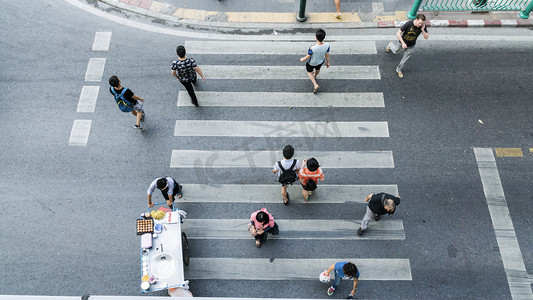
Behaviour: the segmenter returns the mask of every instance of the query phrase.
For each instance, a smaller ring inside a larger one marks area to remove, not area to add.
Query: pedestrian
[[[136,123],[134,127],[138,129],[142,129],[140,122],[144,122],[144,112],[143,105],[144,99],[140,97],[135,95],[130,89],[122,87],[120,79],[114,75],[109,78],[110,89],[110,93],[114,96],[116,102],[120,110],[124,112],[131,112],[136,118]]]
[[[262,209],[252,213],[250,219],[249,230],[255,239],[256,245],[259,248],[267,239],[267,234],[279,235],[279,228],[275,221],[273,216],[268,212],[266,208],[262,208]]]
[[[334,271],[335,277],[331,287],[327,291],[327,296],[332,296],[337,288],[340,284],[342,279],[349,280],[353,280],[353,290],[349,293],[348,299],[353,299],[355,294],[358,283],[358,279],[360,275],[358,270],[354,263],[348,262],[337,262],[331,266],[320,275],[328,278],[329,283],[329,277],[331,272]]]
[[[193,84],[196,84],[197,77],[197,73],[199,74],[203,81],[205,81],[205,78],[201,70],[194,59],[186,57],[186,51],[184,46],[181,45],[177,47],[176,52],[178,56],[177,60],[173,61],[171,74],[175,77],[181,82],[186,89],[191,99],[192,104],[197,107],[199,106],[197,98],[194,91]]]
[[[298,180],[298,172],[301,167],[301,163],[297,159],[293,159],[294,152],[294,148],[290,145],[286,145],[283,150],[283,155],[284,159],[277,162],[274,166],[273,173],[278,175],[278,181],[281,185],[281,193],[284,205],[288,205],[290,199],[289,195],[287,191],[287,186],[292,184]]]
[[[371,219],[378,221],[380,216],[388,213],[390,215],[395,213],[396,206],[400,204],[400,197],[391,195],[386,193],[380,193],[376,194],[370,194],[365,198],[365,202],[367,202],[366,212],[361,223],[361,227],[358,229],[357,233],[360,237],[366,229]]]
[[[337,12],[335,16],[338,20],[339,19],[341,18],[340,5],[340,0],[335,0],[335,2],[334,0]]]
[[[302,193],[306,202],[307,202],[309,197],[313,194],[317,187],[318,180],[322,181],[324,180],[324,176],[321,168],[318,162],[315,158],[310,158],[307,160],[303,160],[302,167],[299,172],[299,179],[301,183],[302,187]]]
[[[386,52],[396,54],[403,50],[403,56],[399,64],[396,69],[399,78],[404,78],[403,69],[404,65],[413,53],[417,38],[422,33],[423,37],[427,40],[429,37],[426,27],[426,17],[422,14],[418,14],[415,20],[411,20],[407,21],[404,25],[402,25],[396,34],[398,40],[393,42],[389,43],[386,48]]]
[[[314,86],[313,93],[317,93],[319,86],[316,81],[316,78],[320,71],[320,69],[323,63],[326,62],[326,67],[329,68],[330,64],[329,51],[330,53],[330,44],[323,42],[327,33],[323,29],[319,29],[316,33],[316,44],[310,47],[306,56],[303,57],[299,60],[302,62],[306,61],[306,68],[309,77]]]
[[[178,182],[170,177],[161,177],[154,180],[150,185],[147,191],[148,205],[150,208],[154,206],[151,199],[153,192],[156,187],[160,190],[168,205],[170,209],[173,209],[173,203],[175,200],[175,196],[181,199],[182,195],[182,186],[178,184]]]

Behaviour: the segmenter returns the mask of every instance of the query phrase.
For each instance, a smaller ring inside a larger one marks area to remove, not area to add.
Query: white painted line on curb
[[[74,120],[69,140],[69,146],[86,146],[87,144],[90,131],[92,122],[92,120]]]
[[[98,97],[99,91],[100,86],[83,86],[82,89],[79,100],[77,108],[77,112],[86,113],[90,113],[94,112],[96,103]]]
[[[389,137],[388,122],[308,122],[310,121],[298,122],[266,121],[244,121],[222,120],[176,120],[175,125],[174,136],[213,136],[236,137],[303,137],[307,138],[316,137],[348,138],[359,137]]]
[[[106,61],[106,58],[90,58],[87,69],[85,77],[85,81],[100,82],[102,79]]]
[[[201,67],[204,74],[208,74],[209,79],[218,79],[269,80],[294,79],[309,80],[304,64],[301,66],[265,66],[235,65],[204,65]],[[322,80],[329,79],[333,79],[337,80],[341,79],[352,80],[369,79],[380,80],[379,66],[349,66],[337,65],[326,69],[322,68],[318,78]]]
[[[317,93],[311,97],[310,93],[269,92],[212,92],[196,91],[196,94],[202,106],[242,107],[381,107],[385,107],[383,93]],[[186,91],[179,91],[177,106],[192,106],[191,99]]]
[[[247,151],[217,150],[213,151],[199,150],[173,150],[172,153],[170,167],[175,168],[273,168],[274,164],[282,157],[281,151]],[[394,168],[393,156],[391,151],[297,151],[295,156],[308,158],[315,157],[323,168],[327,169],[336,168]]]
[[[280,186],[277,175],[272,174],[272,184],[196,184],[183,184],[183,197],[179,199],[181,203],[282,203],[280,191]],[[362,204],[366,203],[363,198],[370,194],[383,192],[394,195],[398,195],[398,189],[397,185],[342,185],[326,184],[320,183],[316,191],[313,195],[309,202],[305,202],[301,192],[302,188],[298,181],[294,184],[287,187],[291,203],[304,203],[308,205],[323,203],[334,204],[347,203]]]
[[[225,280],[314,280],[318,281],[318,274],[337,262],[346,261],[354,263],[357,267],[360,273],[359,280],[394,281],[412,281],[410,264],[408,259],[389,259],[385,258],[379,259],[334,258],[328,259],[280,259],[258,258],[190,258],[190,264],[185,270],[186,278],[190,280],[195,280],[199,279],[206,280],[210,279]],[[261,270],[261,272],[252,272],[249,270]],[[251,244],[255,246],[252,239]]]
[[[357,229],[361,227],[361,220],[353,221],[341,220],[317,220],[313,219],[299,220],[287,220],[275,218],[275,220],[280,229],[279,235],[269,235],[268,239],[293,240],[307,240],[311,239],[316,240],[405,240],[405,235],[403,222],[397,219],[391,220],[381,220],[377,222],[370,222],[369,227],[370,230],[362,236],[357,236]],[[247,230],[247,225],[250,224],[250,219],[189,219],[187,218],[182,225],[183,230],[189,239],[241,239],[252,240],[253,238]],[[362,218],[366,209],[366,205],[360,209]]]
[[[528,280],[528,274],[526,270],[523,258],[516,235],[501,182],[498,170],[492,148],[474,148],[475,155],[484,192],[500,252],[510,291],[512,299],[533,299],[533,293],[531,285]]]
[[[261,41],[186,41],[185,45],[188,54],[203,54],[248,55],[296,55],[300,54],[304,57],[309,47],[314,44],[311,42],[274,42],[268,43]],[[329,42],[330,46],[330,53],[334,55],[348,55],[367,54],[365,55],[377,54],[376,46],[374,41],[349,41],[347,42]]]
[[[483,20],[467,20],[468,27],[484,27],[485,25],[485,21]]]
[[[96,32],[92,48],[93,51],[108,51],[109,49],[112,33],[113,32]]]

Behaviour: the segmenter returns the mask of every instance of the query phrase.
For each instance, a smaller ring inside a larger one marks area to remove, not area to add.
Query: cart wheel
[[[183,231],[182,234],[182,250],[183,262],[185,266],[188,266],[190,257],[188,241],[185,233]]]

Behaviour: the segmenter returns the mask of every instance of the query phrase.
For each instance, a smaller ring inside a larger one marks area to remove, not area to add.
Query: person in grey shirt
[[[316,37],[317,43],[309,48],[308,52],[306,56],[301,58],[300,61],[303,62],[307,60],[306,67],[309,77],[314,86],[313,93],[317,93],[319,86],[316,81],[316,78],[320,71],[320,69],[323,63],[326,62],[326,66],[328,69],[330,65],[329,58],[330,46],[328,43],[324,43],[323,40],[325,39],[326,33],[323,29],[319,29],[316,33]]]

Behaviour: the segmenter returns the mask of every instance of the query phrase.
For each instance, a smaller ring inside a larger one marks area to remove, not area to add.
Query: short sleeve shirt
[[[335,272],[335,276],[339,276],[343,279],[347,280],[357,278],[358,279],[360,275],[358,270],[356,276],[352,277],[348,277],[343,271],[343,267],[348,263],[346,262],[339,262],[335,264],[334,268]]]
[[[134,94],[131,90],[126,88],[126,90],[123,95],[126,100],[134,104],[134,106],[137,102],[137,100],[133,99]],[[121,94],[124,89],[125,88],[118,90],[113,87],[110,87],[110,93],[114,96],[115,96],[111,90],[111,89],[115,89],[113,90],[118,94]]]
[[[329,53],[330,49],[330,45],[328,43],[324,43],[321,45],[315,44],[309,48],[308,53],[311,57],[309,60],[309,65],[313,66],[317,66],[323,63],[324,62],[326,53]]]
[[[168,190],[167,194],[170,196],[174,195],[173,194],[175,182],[174,181],[171,177],[165,177],[165,178],[167,181],[168,186]],[[157,186],[157,181],[161,178],[157,178],[151,183],[147,191],[147,195],[152,195],[153,191],[155,190]]]
[[[317,183],[318,183],[318,179],[323,180],[324,180],[324,176],[322,171],[320,167],[315,171],[313,172],[306,168],[308,167],[304,167],[300,169],[299,175],[299,179],[302,179],[302,185],[306,186],[308,179],[312,179]]]
[[[422,31],[421,27],[416,27],[414,24],[414,20],[409,20],[411,21],[408,21],[403,25],[401,27],[402,34],[402,38],[408,47],[411,47],[415,45],[418,37],[421,33]],[[427,31],[427,26],[426,28],[426,33]]]
[[[172,66],[172,70],[176,71],[176,73],[181,83],[182,82],[190,82],[196,80],[196,72],[195,68],[197,67],[197,64],[195,60],[191,58],[187,58],[184,60],[179,60],[173,61]]]
[[[285,160],[281,160],[281,164],[283,168],[283,169],[287,170],[291,167],[294,160],[296,160],[296,163],[293,169],[295,171],[300,169],[301,167],[301,163],[299,160],[295,159],[288,159],[290,160],[283,159]],[[279,167],[278,163],[276,162],[275,166],[274,164],[274,169],[278,171],[277,172],[278,177],[279,177],[281,173],[281,169]]]

